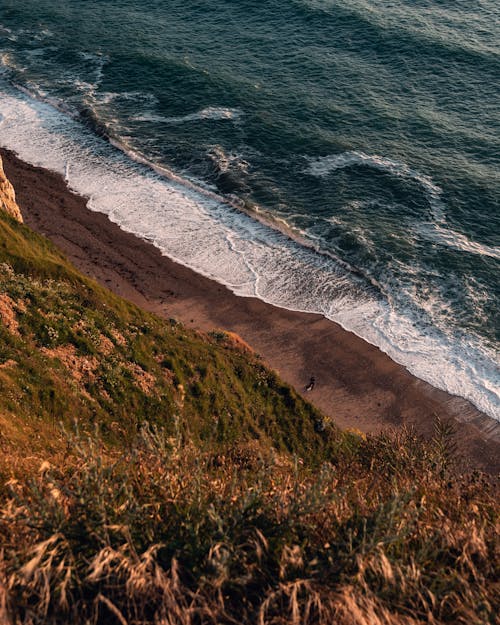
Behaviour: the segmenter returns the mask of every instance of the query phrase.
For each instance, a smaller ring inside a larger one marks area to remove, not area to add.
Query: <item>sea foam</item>
[[[435,184],[431,177],[411,168],[408,164],[378,155],[369,155],[359,151],[348,151],[342,153],[316,158],[309,158],[305,173],[319,177],[324,177],[338,170],[356,166],[364,166],[373,168],[395,176],[411,179],[420,184],[426,195],[432,210],[433,221],[440,222],[444,221],[444,210],[441,198],[442,192],[441,188]]]
[[[343,153],[316,158],[309,158],[305,173],[318,177],[325,177],[339,170],[355,166],[364,166],[376,169],[394,176],[409,178],[420,184],[431,208],[431,220],[422,222],[418,227],[419,233],[426,238],[440,244],[460,251],[493,258],[500,259],[500,246],[490,246],[473,241],[465,235],[454,230],[447,225],[444,205],[441,198],[442,190],[429,176],[422,173],[401,162],[377,155],[369,155],[359,151],[349,151]]]
[[[238,120],[244,113],[238,109],[213,106],[209,106],[199,111],[182,116],[167,117],[153,113],[144,113],[133,117],[134,121],[156,122],[170,124],[182,124],[192,122],[205,121]]]

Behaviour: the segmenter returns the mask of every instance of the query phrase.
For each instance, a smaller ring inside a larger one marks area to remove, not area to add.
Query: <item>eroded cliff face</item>
[[[3,168],[3,163],[0,156],[0,209],[6,212],[15,219],[21,223],[23,222],[22,214],[16,202],[14,189],[12,185],[6,177]]]

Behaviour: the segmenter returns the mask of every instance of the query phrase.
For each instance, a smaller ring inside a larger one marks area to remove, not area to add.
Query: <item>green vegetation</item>
[[[461,623],[468,625],[494,623],[500,610],[497,490],[492,479],[478,472],[460,476],[454,468],[453,432],[438,420],[433,441],[424,442],[411,431],[374,437],[339,431],[276,376],[236,336],[218,331],[206,336],[147,314],[83,277],[45,240],[8,218],[0,215],[0,625],[125,624],[191,625],[206,624],[372,624]]]
[[[174,321],[165,322],[124,301],[80,274],[45,240],[7,217],[0,217],[0,393],[0,414],[9,415],[9,427],[17,423],[19,446],[22,430],[31,449],[34,433],[41,438],[41,446],[56,445],[60,420],[68,424],[77,417],[83,431],[92,432],[96,423],[111,443],[130,439],[144,421],[160,425],[171,433],[178,427],[187,440],[203,445],[251,439],[319,461],[337,444],[339,436],[335,428],[330,427],[320,434],[315,431],[323,420],[321,414],[305,402],[232,335],[220,331],[207,336],[189,330]]]

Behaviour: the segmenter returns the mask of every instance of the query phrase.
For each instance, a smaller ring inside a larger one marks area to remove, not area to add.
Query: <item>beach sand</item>
[[[204,331],[218,328],[236,332],[281,376],[340,426],[373,432],[410,425],[426,436],[432,435],[436,415],[453,421],[456,426],[456,443],[461,467],[473,466],[492,472],[500,471],[500,423],[482,413],[466,400],[447,394],[418,379],[378,349],[332,322],[318,315],[290,311],[272,306],[257,299],[237,297],[223,286],[171,261],[151,244],[123,231],[104,215],[88,210],[85,199],[71,192],[60,175],[22,162],[11,152],[1,149],[5,171],[15,188],[18,202],[27,225],[51,239],[79,269],[113,291],[143,308],[168,318],[173,317],[190,327]],[[317,383],[312,391],[304,391],[312,375]]]

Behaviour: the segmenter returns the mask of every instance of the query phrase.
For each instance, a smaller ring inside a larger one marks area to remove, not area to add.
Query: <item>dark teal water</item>
[[[199,1],[71,0],[61,3],[45,0],[2,0],[0,7],[0,52],[3,66],[0,141],[15,149],[28,129],[29,110],[37,110],[37,128],[51,131],[53,151],[64,136],[87,148],[88,168],[119,161],[121,176],[150,175],[142,168],[131,169],[109,144],[109,139],[125,153],[165,169],[166,180],[177,174],[176,190],[190,197],[186,204],[163,202],[161,192],[127,213],[123,197],[116,206],[96,197],[95,205],[127,228],[155,241],[166,253],[247,295],[255,295],[283,306],[322,312],[378,345],[423,378],[469,399],[500,419],[498,352],[500,277],[500,6],[497,0],[414,0],[410,1],[366,0]],[[70,161],[67,142],[64,162],[46,162],[27,142],[23,157],[66,171],[69,181],[84,193],[86,177]],[[215,193],[224,200],[202,221],[197,207],[216,202]],[[296,243],[266,227],[238,215],[245,213],[281,230]]]

